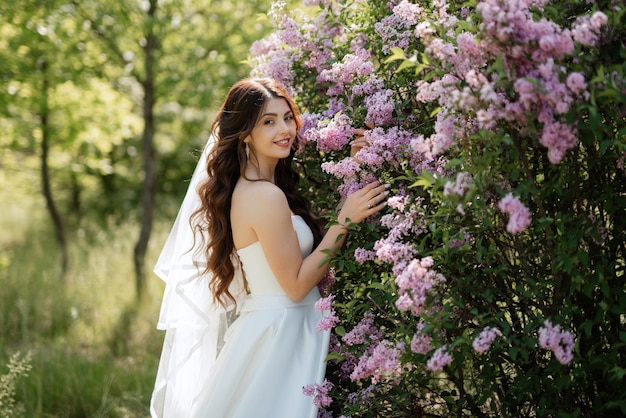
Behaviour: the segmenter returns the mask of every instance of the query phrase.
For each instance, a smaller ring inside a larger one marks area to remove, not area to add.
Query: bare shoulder
[[[236,200],[246,204],[254,204],[254,206],[279,204],[287,203],[286,197],[283,191],[277,186],[270,182],[264,181],[255,181],[239,180],[233,193],[233,205]]]
[[[231,207],[232,214],[240,218],[243,217],[250,221],[261,218],[263,219],[274,214],[281,216],[285,213],[289,214],[290,211],[287,199],[283,191],[277,186],[270,182],[264,181],[248,181],[242,178],[237,184],[233,193]]]

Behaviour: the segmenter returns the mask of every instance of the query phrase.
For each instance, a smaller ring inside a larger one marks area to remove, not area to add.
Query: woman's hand
[[[366,185],[361,189],[354,192],[347,197],[338,215],[338,222],[344,226],[350,223],[359,223],[368,217],[377,213],[385,207],[387,203],[387,197],[388,193],[386,185],[381,185],[379,181],[375,181]]]
[[[358,151],[369,144],[364,136],[365,131],[366,133],[366,128],[359,128],[354,130],[354,134],[356,135],[355,139],[350,142],[350,157],[354,158]],[[354,159],[358,162],[358,159]]]

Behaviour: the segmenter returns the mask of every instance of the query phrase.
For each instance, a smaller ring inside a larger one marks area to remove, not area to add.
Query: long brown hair
[[[275,80],[267,78],[255,78],[238,81],[230,90],[212,125],[212,131],[217,140],[207,158],[206,165],[209,178],[198,186],[198,193],[201,200],[201,207],[192,214],[190,221],[196,237],[200,236],[207,262],[204,272],[212,274],[209,286],[216,300],[225,305],[225,298],[235,301],[229,290],[236,268],[231,257],[235,251],[230,216],[232,194],[239,177],[243,176],[247,161],[244,140],[252,131],[267,102],[273,98],[284,98],[295,117],[297,129],[301,128],[300,113],[285,87]],[[294,214],[301,216],[313,231],[315,246],[321,241],[322,234],[319,219],[311,213],[309,203],[298,190],[299,176],[292,164],[298,141],[295,141],[289,156],[279,161],[275,170],[275,183],[285,193],[290,208]]]

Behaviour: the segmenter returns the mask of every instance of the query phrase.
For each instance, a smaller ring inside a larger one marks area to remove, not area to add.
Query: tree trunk
[[[154,122],[155,89],[154,80],[154,59],[157,42],[152,23],[148,27],[148,31],[144,48],[145,72],[145,78],[142,83],[144,92],[143,105],[144,128],[142,136],[142,149],[144,176],[142,192],[142,213],[140,234],[134,249],[134,263],[136,279],[136,298],[141,298],[145,290],[145,256],[152,229],[156,186],[156,160],[154,144],[154,133],[155,129]],[[153,19],[156,12],[157,0],[150,0],[150,8],[148,12],[149,19]]]
[[[49,163],[48,165],[50,137],[50,128],[48,122],[49,111],[48,98],[48,92],[49,88],[48,84],[47,63],[42,57],[40,68],[43,80],[42,91],[42,98],[39,116],[40,125],[42,133],[41,148],[41,170],[42,190],[46,203],[46,207],[54,226],[56,241],[59,248],[61,259],[61,269],[62,277],[64,277],[68,269],[69,261],[66,236],[63,222],[54,199],[50,182]]]

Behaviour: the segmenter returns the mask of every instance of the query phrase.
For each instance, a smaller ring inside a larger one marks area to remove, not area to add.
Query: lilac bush
[[[270,13],[277,30],[251,48],[252,75],[277,77],[291,89],[304,113],[299,156],[303,185],[319,210],[331,218],[339,198],[373,179],[392,185],[387,211],[359,226],[353,225],[344,250],[333,258],[332,293],[320,302],[319,309],[330,312],[319,329],[333,328],[326,383],[304,389],[322,407],[320,417],[520,416],[589,417],[625,414],[626,278],[626,183],[624,165],[626,154],[626,15],[622,1],[483,0],[460,3],[443,1],[306,0],[306,11],[288,10],[277,2]],[[368,145],[350,157],[350,142],[361,127]]]

